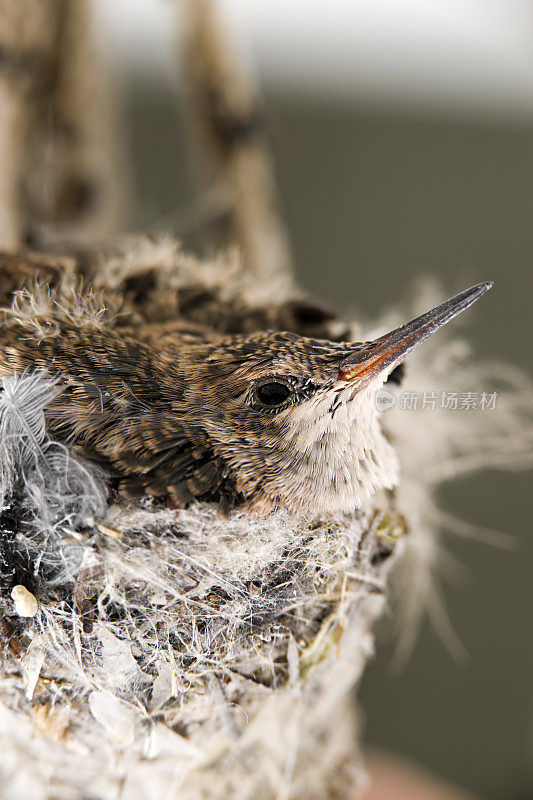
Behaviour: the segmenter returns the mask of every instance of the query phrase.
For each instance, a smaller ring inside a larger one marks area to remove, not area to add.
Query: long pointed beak
[[[437,307],[387,334],[360,347],[340,365],[338,378],[351,384],[355,388],[362,389],[375,377],[384,372],[389,372],[417,346],[449,321],[468,308],[493,286],[493,282],[486,282],[477,285],[453,297]]]

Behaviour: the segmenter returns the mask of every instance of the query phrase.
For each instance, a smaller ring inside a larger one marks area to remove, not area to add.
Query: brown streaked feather
[[[196,277],[191,278],[191,256],[177,257],[176,274],[149,264],[118,281],[106,282],[106,271],[98,271],[102,253],[96,249],[71,251],[68,256],[27,252],[17,255],[0,252],[0,306],[10,306],[14,291],[24,288],[31,290],[37,282],[47,285],[60,305],[64,295],[80,284],[90,285],[94,282],[105,306],[116,311],[110,326],[116,328],[135,328],[142,339],[155,337],[188,326],[190,331],[200,335],[204,328],[226,334],[245,333],[266,330],[286,330],[310,337],[341,341],[347,338],[348,328],[342,325],[336,312],[325,304],[312,298],[298,296],[277,302],[249,303],[240,292],[238,280],[232,288],[224,282],[213,284],[212,280],[202,280],[201,269],[195,270]],[[182,260],[185,266],[183,280],[176,281]]]
[[[75,260],[64,256],[52,257],[32,253],[14,254],[0,251],[0,307],[10,306],[15,292],[21,289],[33,287],[37,283],[41,283],[47,286],[51,291],[59,291],[61,287],[72,286],[76,281],[77,274]]]
[[[17,324],[0,329],[0,374],[5,375],[31,367],[43,369],[58,376],[64,385],[64,391],[47,410],[48,429],[61,439],[75,443],[77,451],[106,470],[124,490],[162,495],[182,483],[191,497],[214,494],[221,471],[219,466],[207,469],[206,465],[215,457],[203,432],[179,422],[179,413],[169,414],[169,406],[178,404],[183,395],[185,381],[173,354],[172,363],[133,337],[116,331],[85,330],[62,325],[59,332],[38,343],[27,336],[25,328]]]

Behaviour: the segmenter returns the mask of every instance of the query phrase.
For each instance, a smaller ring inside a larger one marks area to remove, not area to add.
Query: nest
[[[40,606],[34,617],[17,617],[4,596],[4,634],[8,634],[10,693],[19,708],[57,741],[56,748],[65,757],[74,735],[89,746],[91,753],[81,787],[99,797],[115,793],[113,758],[102,774],[102,764],[112,752],[107,741],[93,735],[101,726],[117,747],[128,750],[127,796],[159,797],[166,781],[176,783],[177,763],[183,769],[180,797],[272,797],[288,781],[287,738],[294,739],[292,760],[308,759],[317,739],[330,739],[330,712],[341,725],[346,691],[357,678],[371,647],[365,632],[383,604],[384,571],[402,527],[391,516],[362,514],[348,519],[307,519],[280,512],[266,519],[236,512],[226,519],[213,505],[197,504],[181,512],[152,507],[110,507],[104,521],[105,491],[99,477],[69,454],[64,446],[49,440],[43,427],[45,403],[54,396],[55,386],[45,375],[25,375],[4,382],[4,443],[16,452],[4,460],[6,507],[1,521],[5,537],[15,520],[18,528],[4,548],[4,583],[15,580],[39,598]],[[338,779],[349,762],[355,739],[344,731],[342,747],[326,746],[318,769],[301,772],[299,796],[325,796],[324,775],[331,775],[333,758]],[[139,783],[138,770],[149,742],[151,757],[158,759],[159,789]],[[265,734],[276,752],[267,775],[253,766],[264,760]],[[303,732],[293,727],[300,716],[307,721]],[[17,435],[9,434],[11,417]]]
[[[0,403],[0,486],[3,500],[0,521],[1,634],[4,645],[0,710],[1,776],[9,798],[153,798],[262,800],[348,798],[363,780],[356,742],[357,721],[348,699],[373,651],[372,624],[384,608],[390,566],[399,559],[410,590],[403,591],[407,643],[429,592],[438,558],[439,513],[433,501],[435,487],[446,478],[483,466],[520,466],[531,453],[531,387],[516,373],[485,365],[472,367],[463,345],[441,339],[412,361],[403,390],[499,391],[495,412],[473,413],[431,407],[417,414],[401,409],[399,402],[382,420],[402,462],[402,480],[396,492],[376,496],[362,511],[348,517],[312,517],[281,512],[262,518],[236,511],[224,517],[214,505],[198,503],[177,512],[147,500],[137,505],[111,503],[102,475],[46,433],[45,410],[58,388],[43,372],[5,378]]]

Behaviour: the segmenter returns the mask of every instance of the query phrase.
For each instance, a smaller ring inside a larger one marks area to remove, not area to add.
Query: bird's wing
[[[41,369],[58,378],[64,391],[47,408],[47,426],[52,435],[71,444],[77,452],[103,468],[117,483],[119,488],[130,494],[170,495],[177,505],[198,497],[212,497],[221,494],[224,477],[223,463],[215,453],[207,435],[200,426],[184,422],[179,414],[184,385],[173,351],[172,365],[162,362],[157,350],[122,332],[86,326],[76,326],[62,322],[59,327],[48,330],[38,339],[32,331],[17,323],[0,325],[0,377],[28,369]]]
[[[168,495],[176,505],[183,505],[197,498],[218,498],[222,494],[230,494],[230,488],[226,486],[224,465],[221,459],[217,457],[205,432],[199,428],[192,429],[186,425],[174,424],[171,431],[160,419],[145,419],[142,430],[137,428],[136,433],[127,449],[122,451],[115,461],[122,469],[123,478],[119,478],[119,488],[132,496],[147,494],[158,496]]]

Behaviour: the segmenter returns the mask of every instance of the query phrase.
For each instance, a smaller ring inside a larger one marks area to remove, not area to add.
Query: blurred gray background
[[[408,295],[418,275],[437,276],[447,294],[479,280],[493,279],[497,286],[468,318],[469,338],[480,358],[492,357],[531,368],[530,329],[533,280],[533,8],[528,0],[463,0],[442,6],[416,0],[331,3],[227,0],[224,4],[257,62],[271,125],[279,183],[300,281],[315,294],[367,316]],[[393,646],[385,619],[377,633],[382,642],[378,661],[367,671],[359,698],[366,714],[366,742],[407,756],[489,800],[525,800],[533,797],[533,597],[532,586],[531,475],[489,472],[445,487],[440,504],[461,518],[514,534],[519,548],[514,552],[447,536],[447,545],[469,572],[445,590],[451,619],[470,656],[464,664],[455,664],[430,626],[425,626],[411,660],[400,675],[389,668]],[[194,248],[195,236],[175,226],[192,195],[179,75],[172,62],[176,56],[174,4],[157,0],[127,0],[106,4],[99,0],[97,7],[104,45],[112,55],[125,119],[124,151],[130,164],[136,202],[130,210],[129,228],[141,230],[164,218],[167,226]]]

